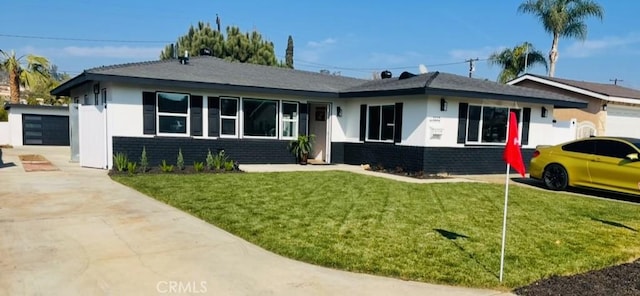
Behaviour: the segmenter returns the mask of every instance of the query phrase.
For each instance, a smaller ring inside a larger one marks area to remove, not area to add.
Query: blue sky
[[[91,1],[70,0],[44,1],[20,0],[3,3],[3,15],[0,19],[0,49],[7,51],[15,50],[19,54],[33,53],[47,57],[63,71],[74,76],[91,67],[158,59],[161,48],[185,34],[190,25],[205,21],[215,25],[216,13],[220,16],[223,26],[238,26],[243,32],[256,30],[275,44],[276,55],[283,61],[289,34],[294,38],[294,60],[296,69],[318,72],[324,68],[348,77],[371,78],[373,73],[389,69],[397,76],[403,71],[418,73],[420,64],[426,65],[428,70],[468,75],[469,65],[463,61],[479,57],[473,77],[495,80],[499,71],[498,66],[490,67],[485,59],[493,52],[528,41],[545,54],[550,49],[551,36],[545,32],[534,16],[516,13],[521,0],[458,0],[438,1],[410,0],[398,2],[390,1],[286,1],[282,0],[246,1],[193,0],[189,1],[137,1],[133,0]],[[560,41],[560,54],[555,77],[612,84],[609,79],[621,79],[620,85],[640,89],[640,19],[636,16],[640,8],[640,1],[598,0],[605,10],[604,21],[591,19],[587,21],[589,33],[586,41],[564,39]],[[546,74],[544,67],[534,67],[529,72],[537,74]],[[34,36],[60,39],[24,38],[11,36]],[[82,41],[86,39],[107,41]]]

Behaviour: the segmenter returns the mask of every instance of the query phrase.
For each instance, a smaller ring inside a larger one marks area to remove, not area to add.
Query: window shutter
[[[403,103],[396,103],[395,106],[394,130],[394,143],[400,143],[402,139],[402,130],[403,108]]]
[[[191,96],[190,117],[190,127],[192,136],[203,136],[203,118],[202,114],[203,100],[203,96]]]
[[[361,141],[365,141],[366,137],[366,129],[367,109],[367,105],[363,103],[360,107],[360,131],[359,140]]]
[[[220,105],[220,99],[217,97],[208,97],[208,136],[215,137],[219,136],[220,110],[219,111]]]
[[[307,135],[308,131],[307,132],[308,122],[308,106],[310,105],[301,103],[299,105],[299,115],[298,122],[299,128],[298,126],[299,135]]]
[[[143,102],[143,134],[148,135],[152,135],[156,134],[156,96],[154,92],[143,92],[142,96]]]
[[[531,112],[531,108],[523,108],[522,132],[521,143],[521,145],[526,145],[528,144],[529,136],[530,122]]]
[[[458,127],[458,132],[457,143],[463,144],[465,143],[467,128],[468,103],[459,103]]]

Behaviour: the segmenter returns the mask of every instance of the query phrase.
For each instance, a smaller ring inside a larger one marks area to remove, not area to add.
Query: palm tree
[[[498,77],[497,81],[501,83],[506,83],[506,82],[516,78],[521,74],[523,74],[527,68],[537,65],[543,65],[547,70],[547,62],[542,52],[536,50],[533,45],[527,42],[523,42],[521,45],[517,45],[512,49],[507,48],[500,52],[496,52],[491,55],[488,60],[490,65],[498,65],[502,67],[502,69]]]
[[[49,61],[44,57],[33,55],[24,55],[19,57],[18,58],[13,50],[10,54],[4,51],[0,50],[2,56],[0,59],[0,69],[9,72],[9,83],[11,103],[19,103],[20,97],[20,86],[30,87],[30,86],[49,79]],[[26,66],[21,65],[24,57],[26,60]]]
[[[587,35],[587,27],[584,20],[590,16],[594,16],[602,20],[604,15],[604,9],[594,1],[590,0],[527,0],[518,7],[519,13],[528,13],[537,16],[542,23],[545,31],[552,34],[553,39],[549,56],[550,65],[549,70],[549,77],[553,77],[558,56],[558,42],[560,37],[577,38],[581,40],[585,40]]]

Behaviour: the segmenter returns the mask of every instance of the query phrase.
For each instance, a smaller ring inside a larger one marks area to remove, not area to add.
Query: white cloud
[[[630,34],[624,37],[614,36],[609,36],[598,39],[582,41],[576,41],[569,46],[565,51],[566,57],[573,58],[585,58],[603,53],[607,53],[610,49],[619,49],[631,45],[640,44],[640,35],[636,34]],[[562,49],[559,54],[563,54]]]
[[[87,47],[69,46],[62,49],[62,53],[66,56],[83,57],[117,58],[132,59],[156,59],[159,57],[160,53],[163,48],[159,47],[141,47],[119,46],[109,46]]]
[[[456,49],[449,51],[449,55],[451,59],[457,61],[461,61],[466,60],[472,58],[478,58],[483,59],[488,58],[492,54],[503,50],[507,47],[503,46],[494,47],[486,46],[481,48],[475,49]]]
[[[321,60],[323,54],[327,53],[334,48],[337,43],[337,40],[333,38],[327,38],[320,41],[309,41],[303,48],[296,52],[296,56],[302,62],[317,62]]]

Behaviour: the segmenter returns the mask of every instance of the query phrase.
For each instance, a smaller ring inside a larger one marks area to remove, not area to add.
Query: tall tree
[[[289,35],[287,45],[285,58],[286,66],[288,68],[294,69],[294,62],[293,58],[294,52],[294,46],[293,39],[291,35]]]
[[[554,76],[558,55],[558,42],[561,37],[570,38],[577,38],[581,40],[585,40],[587,36],[587,27],[584,19],[590,16],[596,17],[602,20],[604,15],[604,9],[594,1],[590,0],[527,0],[518,7],[519,13],[526,13],[535,15],[543,25],[545,31],[549,33],[553,36],[549,59],[550,62],[549,73],[550,78]]]
[[[196,56],[200,55],[200,49],[207,48],[212,51],[211,55],[219,58],[246,63],[250,63],[273,66],[278,66],[279,64],[276,58],[273,43],[262,39],[262,35],[256,31],[249,33],[242,33],[238,27],[227,27],[226,32],[226,37],[220,32],[211,28],[210,23],[199,22],[196,27],[191,26],[186,35],[179,37],[175,45],[171,44],[167,45],[160,55],[160,59],[170,59],[177,55],[183,55],[184,51],[188,51],[190,56]]]
[[[505,83],[515,78],[524,73],[526,68],[538,65],[543,65],[547,69],[548,69],[546,60],[543,53],[535,49],[531,43],[523,42],[522,44],[518,45],[511,49],[509,48],[505,49],[500,52],[496,52],[491,55],[488,60],[490,65],[499,65],[502,69],[498,76],[497,82]]]
[[[19,103],[20,99],[20,86],[28,87],[49,79],[49,61],[43,57],[30,54],[17,57],[14,51],[10,53],[0,50],[2,56],[0,62],[0,68],[9,73],[9,77],[10,97],[11,103]],[[26,61],[26,65],[22,63]]]
[[[48,79],[39,79],[30,85],[26,92],[26,99],[29,104],[39,104],[41,102],[48,105],[60,105],[69,102],[70,98],[66,97],[58,97],[51,95],[50,91],[61,84],[64,81],[69,79],[71,77],[66,73],[59,73],[56,65],[51,65],[48,71],[50,75],[49,75]]]

